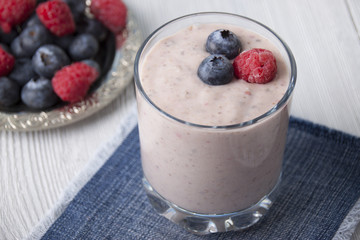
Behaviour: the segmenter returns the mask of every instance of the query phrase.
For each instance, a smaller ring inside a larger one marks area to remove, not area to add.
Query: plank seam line
[[[347,1],[349,0],[345,0],[345,4],[348,12],[349,12],[350,18],[354,28],[358,36],[358,40],[360,41],[360,32],[356,25],[355,20],[352,13],[349,2]]]

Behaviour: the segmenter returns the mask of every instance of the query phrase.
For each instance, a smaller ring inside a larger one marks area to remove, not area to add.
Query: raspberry
[[[15,59],[11,54],[6,51],[0,46],[0,76],[5,76],[9,74],[12,70],[14,66],[15,62]]]
[[[263,84],[271,81],[275,77],[277,70],[276,60],[271,51],[263,49],[255,48],[250,50],[243,52],[234,59],[233,65],[234,69],[234,73],[237,78],[242,79],[250,83],[256,83]]]
[[[36,10],[37,15],[40,20],[45,26],[48,29],[55,35],[60,37],[66,35],[70,34],[75,32],[75,23],[71,11],[69,7],[66,3],[61,0],[51,0],[46,2],[39,4]]]
[[[0,0],[0,27],[2,28],[3,32],[8,33],[11,31],[12,27],[21,23],[27,19],[33,11],[35,8],[36,4],[36,0]]]
[[[92,0],[90,8],[92,14],[109,29],[114,33],[118,33],[126,26],[127,10],[126,5],[121,1],[123,0]]]
[[[99,74],[97,70],[85,63],[81,62],[76,62],[72,64],[64,67],[60,70],[56,72],[55,76],[52,79],[52,85],[55,93],[64,101],[71,102],[75,102],[80,100],[84,98],[91,84],[95,81]]]

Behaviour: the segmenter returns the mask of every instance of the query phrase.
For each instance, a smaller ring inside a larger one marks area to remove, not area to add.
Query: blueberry
[[[49,44],[40,47],[35,53],[32,59],[32,64],[34,69],[36,73],[47,78],[52,78],[56,71],[69,64],[70,64],[70,60],[69,58],[64,51],[59,47],[55,45]]]
[[[94,18],[90,18],[84,17],[79,23],[77,27],[78,32],[81,33],[88,33],[92,35],[100,42],[104,40],[106,38],[108,31],[107,29],[101,22]]]
[[[24,27],[25,28],[36,25],[42,25],[41,21],[40,20],[37,15],[38,14],[34,14],[25,22]]]
[[[16,57],[31,57],[40,46],[51,42],[52,38],[51,35],[45,27],[41,25],[33,25],[24,29],[18,37],[14,39],[14,40],[11,45],[12,52],[13,52]]]
[[[25,58],[20,58],[16,59],[14,68],[10,74],[9,73],[9,78],[10,78],[15,81],[21,86],[25,85],[26,83],[36,76],[36,73],[34,72],[31,59]]]
[[[50,80],[43,77],[38,77],[40,78],[34,78],[31,80],[25,85],[24,86],[21,91],[21,98],[24,104],[31,108],[36,109],[40,109],[42,110],[52,106],[56,104],[59,100],[59,99],[53,90],[52,85]]]
[[[1,29],[0,27],[0,42],[10,45],[13,40],[18,36],[18,32],[17,34],[16,30],[12,29],[9,33],[4,33]]]
[[[90,66],[96,69],[96,70],[99,74],[101,73],[101,69],[99,64],[95,61],[91,59],[87,59],[82,61],[84,63],[85,63]]]
[[[20,35],[22,42],[23,45],[25,49],[33,52],[34,53],[38,47],[45,44],[50,43],[52,39],[52,37],[51,33],[47,30],[45,26],[39,24],[35,24],[26,28],[22,31]]]
[[[9,107],[14,105],[19,101],[20,97],[20,88],[18,84],[10,79],[6,77],[0,77],[0,106]]]
[[[6,51],[6,52],[11,54],[11,52],[10,48],[6,45],[2,43],[0,43],[0,47],[5,51]]]
[[[75,22],[77,22],[81,19],[85,12],[86,4],[86,0],[61,0],[64,1],[68,5],[71,11]]]
[[[211,85],[221,85],[229,83],[232,80],[233,76],[233,68],[232,64],[225,56],[221,55],[210,55],[202,61],[198,69],[197,73],[200,79],[205,83]]]
[[[64,35],[66,36],[58,37],[54,38],[54,44],[58,45],[60,47],[65,50],[67,50],[73,41],[74,40],[74,36],[72,35]]]
[[[23,57],[27,57],[32,56],[26,52],[21,42],[21,40],[19,36],[12,41],[10,47],[11,47],[11,51],[15,57],[19,57],[19,58]]]
[[[206,44],[206,50],[211,54],[218,54],[225,55],[228,59],[232,59],[234,58],[240,53],[241,49],[241,44],[239,40],[235,34],[228,30],[220,29],[213,32],[208,36]]]
[[[90,34],[78,34],[80,35],[76,36],[74,40],[69,47],[69,53],[73,60],[78,61],[94,57],[98,51],[99,47],[98,41],[97,41],[95,37]]]

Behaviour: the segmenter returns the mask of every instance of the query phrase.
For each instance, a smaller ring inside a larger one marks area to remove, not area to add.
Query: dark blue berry
[[[90,18],[84,17],[79,23],[77,26],[77,29],[79,33],[88,33],[92,35],[100,42],[104,40],[106,38],[108,31],[107,29],[101,22],[94,18]]]
[[[64,1],[68,5],[71,11],[75,22],[77,22],[84,16],[86,5],[86,1],[84,0],[61,0]]]
[[[9,78],[10,78],[15,81],[21,86],[25,85],[26,83],[36,76],[36,73],[34,72],[31,59],[25,58],[20,58],[16,59],[14,68],[10,74],[9,73]]]
[[[4,33],[1,29],[0,27],[0,42],[10,45],[13,40],[18,36],[18,34],[15,29],[13,29],[8,33]]]
[[[37,50],[32,59],[32,64],[34,69],[36,73],[47,78],[51,79],[55,73],[56,71],[69,64],[70,64],[70,60],[69,58],[64,51],[59,47],[55,45],[49,44],[42,46]]]
[[[74,41],[70,45],[68,50],[71,57],[74,61],[78,61],[91,58],[95,56],[98,51],[99,47],[98,41],[97,41],[95,37],[90,34],[79,34],[79,35],[75,37]]]
[[[0,106],[9,107],[10,107],[16,104],[20,99],[20,87],[17,83],[6,77],[0,77]]]
[[[6,51],[6,52],[11,54],[11,52],[10,48],[6,45],[2,43],[0,43],[0,47],[5,51]]]
[[[10,47],[11,47],[11,51],[15,57],[19,57],[20,58],[25,57],[29,57],[32,55],[28,53],[24,50],[24,48],[22,44],[19,36],[12,41]]]
[[[60,47],[65,50],[67,50],[73,41],[74,40],[74,36],[72,35],[64,35],[66,36],[58,37],[54,38],[54,44],[58,45]]]
[[[38,14],[34,14],[25,22],[24,27],[25,28],[36,25],[43,25],[37,15]]]
[[[38,24],[34,24],[26,28],[22,31],[20,35],[22,42],[23,45],[25,49],[33,52],[34,53],[39,46],[49,43],[52,41],[52,36],[50,32],[42,25]]]
[[[220,29],[213,32],[208,36],[206,44],[206,50],[211,54],[218,54],[225,55],[228,59],[232,59],[234,58],[240,53],[241,49],[241,44],[239,40],[235,34],[228,30]]]
[[[200,79],[205,83],[211,85],[221,85],[229,83],[232,80],[233,76],[233,68],[232,64],[225,56],[221,55],[210,55],[202,61],[198,69],[197,73]]]
[[[31,80],[25,85],[24,86],[21,91],[21,98],[24,104],[31,108],[36,109],[40,109],[40,110],[48,108],[56,104],[59,100],[57,96],[53,90],[52,85],[50,80],[43,77],[38,77],[40,78],[34,78]]]
[[[17,57],[31,57],[39,47],[43,45],[51,42],[52,40],[51,34],[49,32],[44,26],[40,25],[33,25],[24,29],[18,37],[14,39],[14,40],[11,45],[11,47],[13,54]]]
[[[101,69],[99,64],[95,61],[91,59],[87,59],[82,61],[84,63],[85,63],[90,66],[96,69],[96,70],[99,74],[101,73]]]

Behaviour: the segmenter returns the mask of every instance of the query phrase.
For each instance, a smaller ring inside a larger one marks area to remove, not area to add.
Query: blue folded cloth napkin
[[[288,239],[332,239],[343,220],[360,196],[360,139],[350,135],[292,117],[290,122],[284,161],[283,177],[279,187],[279,195],[271,209],[262,221],[249,229],[237,232],[219,233],[203,236],[198,236],[191,234],[157,214],[149,204],[142,186],[142,174],[140,158],[138,132],[137,128],[134,129],[93,177],[79,192],[61,215],[46,232],[42,239],[186,239]]]

